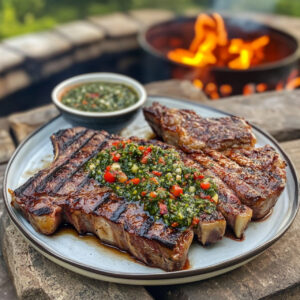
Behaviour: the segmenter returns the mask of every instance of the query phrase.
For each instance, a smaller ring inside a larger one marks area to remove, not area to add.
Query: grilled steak
[[[258,219],[266,215],[275,204],[285,185],[286,180],[285,163],[270,145],[260,148],[251,148],[256,142],[250,126],[242,119],[235,117],[228,117],[216,119],[204,119],[196,115],[193,111],[172,109],[167,108],[155,103],[149,108],[144,108],[144,116],[156,134],[166,142],[173,144],[185,151],[201,167],[205,169],[207,175],[211,175],[218,187],[219,193],[219,203],[218,207],[235,233],[239,237],[246,227],[251,218],[253,209],[253,218]]]
[[[25,216],[39,232],[49,235],[55,232],[61,223],[71,223],[80,234],[90,232],[96,235],[103,241],[127,251],[141,261],[151,266],[159,267],[167,271],[181,270],[185,263],[189,247],[193,239],[194,233],[192,229],[182,231],[166,226],[162,221],[153,219],[138,202],[131,202],[117,195],[108,187],[99,185],[82,167],[101,150],[111,146],[115,139],[103,131],[99,132],[82,128],[74,128],[60,131],[51,137],[54,149],[55,159],[49,167],[40,171],[19,188],[14,191],[12,205],[21,210]],[[224,235],[226,223],[221,213],[217,212],[211,214],[201,214],[199,223],[195,231],[200,242],[204,244],[215,242]]]
[[[251,130],[251,126],[243,119],[238,117],[208,118],[203,118],[199,116],[192,110],[178,109],[170,109],[163,106],[158,103],[154,103],[151,107],[144,108],[144,114],[146,119],[156,134],[161,137],[166,142],[181,148],[184,152],[196,152],[200,150],[209,148],[221,151],[230,148],[251,147],[255,145],[256,140]]]

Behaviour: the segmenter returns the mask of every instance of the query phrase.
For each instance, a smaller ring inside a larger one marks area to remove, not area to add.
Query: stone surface
[[[47,259],[30,246],[27,243],[5,214],[1,219],[2,241],[3,254],[9,269],[13,276],[13,279],[17,294],[20,299],[59,299],[63,300],[76,299],[113,299],[117,300],[122,299],[138,300],[142,299],[147,300],[153,299],[144,288],[139,286],[134,286],[122,285],[94,280],[77,274],[55,264]]]
[[[48,105],[42,107],[31,110],[26,112],[18,113],[9,116],[8,121],[10,126],[13,131],[16,138],[19,143],[26,138],[30,133],[58,115],[58,110],[52,105]]]
[[[4,41],[4,45],[11,48],[16,50],[17,52],[22,53],[29,57],[39,59],[43,59],[51,57],[56,55],[61,54],[71,49],[71,45],[69,41],[60,36],[53,31],[44,31],[46,32],[33,33],[10,38]]]
[[[87,21],[74,21],[76,22],[67,23],[59,26],[54,29],[61,34],[77,46],[79,46],[95,42],[99,42],[104,38],[105,34],[103,30]]]
[[[8,161],[15,149],[15,146],[13,141],[9,133],[9,126],[7,118],[0,118],[0,164]],[[1,183],[1,177],[0,179],[0,185]],[[1,195],[1,190],[0,193]]]
[[[8,131],[3,129],[0,129],[0,163],[7,162],[13,153],[15,149],[15,146],[11,137]]]
[[[80,62],[94,58],[100,55],[103,50],[102,43],[105,36],[104,32],[101,28],[96,26],[90,22],[86,21],[77,21],[65,24],[64,24],[57,27],[55,30],[65,37],[75,45],[74,55],[76,61]]]
[[[174,13],[173,12],[169,10],[149,9],[142,9],[138,10],[133,10],[128,13],[143,26],[145,27],[149,26],[172,19],[174,17]]]
[[[226,299],[299,299],[300,287],[300,253],[299,246],[300,214],[285,235],[274,245],[253,261],[242,267],[227,274],[201,282],[178,286],[156,287],[148,287],[147,290],[157,299]],[[88,279],[68,271],[52,263],[43,257],[27,244],[5,216],[2,220],[2,245],[8,265],[18,291],[18,296],[27,299],[37,298],[42,299],[76,299],[75,295],[79,294],[82,300],[86,297],[93,298],[131,299],[150,298],[144,289],[100,282]],[[300,94],[298,90],[293,92],[269,93],[249,96],[244,98],[239,97],[213,102],[203,100],[203,103],[229,110],[239,115],[243,114],[255,122],[255,112],[260,112],[256,115],[257,120],[262,119],[261,126],[267,128],[275,134],[285,139],[296,137],[299,131],[297,116],[300,112],[297,105]],[[30,132],[58,113],[54,107],[51,105],[28,112],[14,115],[9,118],[15,134],[21,140]],[[178,81],[153,84],[146,87],[150,95],[169,91],[168,95],[200,101],[200,96],[190,96],[194,93],[187,93],[191,89],[187,87],[178,88]],[[300,139],[280,144],[290,156],[300,175]],[[0,259],[0,300],[2,294],[1,279],[3,275],[6,289],[4,293],[14,292],[6,274],[1,268],[1,256]],[[0,190],[2,182],[5,165],[0,164]],[[0,192],[0,215],[3,209],[3,205]],[[275,120],[271,127],[267,124]],[[250,105],[254,107],[251,115]],[[0,128],[7,128],[7,123]],[[285,115],[285,119],[280,115]]]
[[[249,96],[238,96],[216,101],[210,101],[205,104],[226,111],[233,114],[245,117],[248,120],[259,126],[267,131],[277,139],[282,141],[300,138],[300,104],[299,100],[300,94],[300,90],[293,90],[295,91],[272,92],[251,95]]]
[[[3,258],[2,252],[0,249],[0,299],[3,300],[13,300],[17,299],[16,293],[11,279],[9,275]],[[3,185],[3,181],[4,173],[6,168],[6,164],[0,164],[0,218],[2,215],[4,207],[2,191]],[[2,240],[0,240],[0,245],[2,242]]]
[[[116,13],[105,16],[100,16],[90,17],[89,20],[100,27],[100,28],[104,29],[107,35],[112,38],[117,38],[126,36],[131,35],[135,35],[138,33],[139,29],[139,24],[134,20],[130,17],[124,14],[120,13]]]
[[[5,75],[4,80],[5,88],[7,93],[12,93],[16,91],[29,85],[30,85],[31,81],[32,81],[30,77],[24,69],[20,69],[18,70],[14,70],[9,72]]]
[[[299,247],[300,241],[300,237],[299,233],[300,227],[300,215],[299,212],[291,227],[282,238],[257,258],[245,265],[231,272],[214,278],[199,282],[183,285],[174,286],[154,287],[149,289],[156,299],[165,300],[175,299],[179,300],[194,299],[216,299],[220,300],[225,299],[235,300],[246,299],[276,299],[290,299],[299,299],[300,295],[300,259],[299,261],[300,251]],[[300,140],[280,144],[290,156],[299,174],[300,174]]]
[[[2,45],[0,45],[0,72],[2,72],[8,69],[10,69],[22,64],[24,61],[24,56],[8,49],[6,48]]]
[[[184,299],[231,299],[299,299],[300,273],[299,246],[300,238],[298,233],[300,229],[300,216],[299,213],[293,224],[286,234],[276,243],[255,260],[240,268],[224,275],[200,282],[175,286],[148,287],[147,289],[155,299]],[[60,299],[88,299],[92,298],[107,299],[152,299],[141,287],[133,287],[113,284],[92,280],[73,273],[62,268],[49,261],[27,244],[5,215],[1,220],[1,231],[3,252],[10,271],[13,276],[18,295],[21,299],[57,299],[58,295]],[[300,175],[300,140],[280,144],[290,155]],[[0,183],[1,181],[1,164],[0,167]]]
[[[199,89],[194,86],[190,81],[186,80],[178,80],[172,79],[174,80],[169,80],[150,83],[145,86],[146,90],[149,95],[158,96],[156,95],[177,98],[183,98],[191,101],[198,102],[204,102],[209,101],[205,94]]]

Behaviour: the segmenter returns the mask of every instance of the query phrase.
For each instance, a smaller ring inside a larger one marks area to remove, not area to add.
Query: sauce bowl
[[[69,78],[62,82],[55,87],[52,92],[52,101],[59,110],[65,119],[73,125],[76,126],[83,126],[85,127],[99,130],[100,129],[107,130],[111,133],[116,133],[128,125],[129,125],[145,102],[147,98],[146,92],[143,86],[135,80],[129,77],[120,74],[110,73],[89,73]],[[93,112],[83,111],[67,106],[61,102],[62,95],[71,88],[78,85],[89,83],[94,83],[96,82],[118,83],[126,85],[134,90],[138,96],[138,101],[132,105],[122,109],[109,112]]]

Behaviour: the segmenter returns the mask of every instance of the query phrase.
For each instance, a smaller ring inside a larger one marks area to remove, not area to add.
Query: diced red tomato
[[[152,148],[150,147],[146,148],[146,150],[144,151],[144,155],[146,153],[147,154],[151,152],[152,152]]]
[[[120,142],[121,141],[116,141],[111,144],[114,146],[119,146]]]
[[[160,157],[158,161],[158,163],[165,165],[165,161],[164,158]]]
[[[183,189],[178,185],[173,185],[170,190],[171,193],[176,197],[177,197],[182,194],[183,194]]]
[[[157,193],[153,191],[151,192],[149,193],[151,194],[149,194],[151,198],[156,198],[157,197]]]
[[[143,197],[148,193],[146,191],[142,191],[141,194],[142,198]]]
[[[107,170],[104,174],[104,180],[107,182],[111,183],[115,182],[116,178],[116,176],[110,172],[108,171]]]
[[[145,149],[145,147],[144,146],[140,146],[137,148],[141,151],[144,151]]]
[[[159,203],[160,213],[162,215],[169,213],[168,212],[168,210],[166,204],[163,203]]]
[[[106,167],[106,171],[110,171],[111,167],[110,165]]]
[[[210,183],[208,182],[201,182],[201,184],[200,185],[202,189],[206,190],[210,188]]]
[[[162,172],[156,171],[152,171],[152,175],[153,174],[157,176],[161,176],[162,174]]]
[[[140,179],[138,178],[134,178],[129,181],[136,185],[140,183]]]
[[[201,174],[195,173],[194,174],[194,180],[200,180],[204,179],[205,176]]]
[[[145,164],[147,163],[150,156],[150,152],[153,150],[151,148],[147,148],[144,152],[142,157],[141,159],[141,163]],[[147,150],[150,149],[150,151]]]
[[[194,217],[192,221],[192,225],[197,225],[199,223],[200,219],[196,217]]]
[[[121,155],[119,153],[115,153],[115,155],[114,153],[112,157],[113,161],[118,162],[120,159]]]
[[[89,97],[94,98],[100,97],[99,96],[99,94],[97,93],[91,93],[90,92]]]
[[[87,105],[88,103],[88,101],[84,99],[83,98],[82,103],[83,105]]]
[[[155,184],[159,184],[158,180],[154,177],[151,177],[149,180]]]
[[[177,227],[179,225],[178,222],[174,222],[170,225],[173,227]]]

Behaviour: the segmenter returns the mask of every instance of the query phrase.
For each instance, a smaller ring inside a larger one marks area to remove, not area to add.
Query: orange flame
[[[194,26],[195,34],[194,38],[190,45],[189,49],[177,48],[168,52],[168,58],[174,61],[188,65],[198,67],[203,67],[209,65],[219,65],[226,66],[233,69],[248,69],[252,64],[257,64],[264,59],[264,49],[271,39],[265,35],[251,41],[245,41],[239,38],[228,40],[227,33],[223,19],[219,14],[215,13],[210,16],[205,14],[201,14],[198,16]]]

